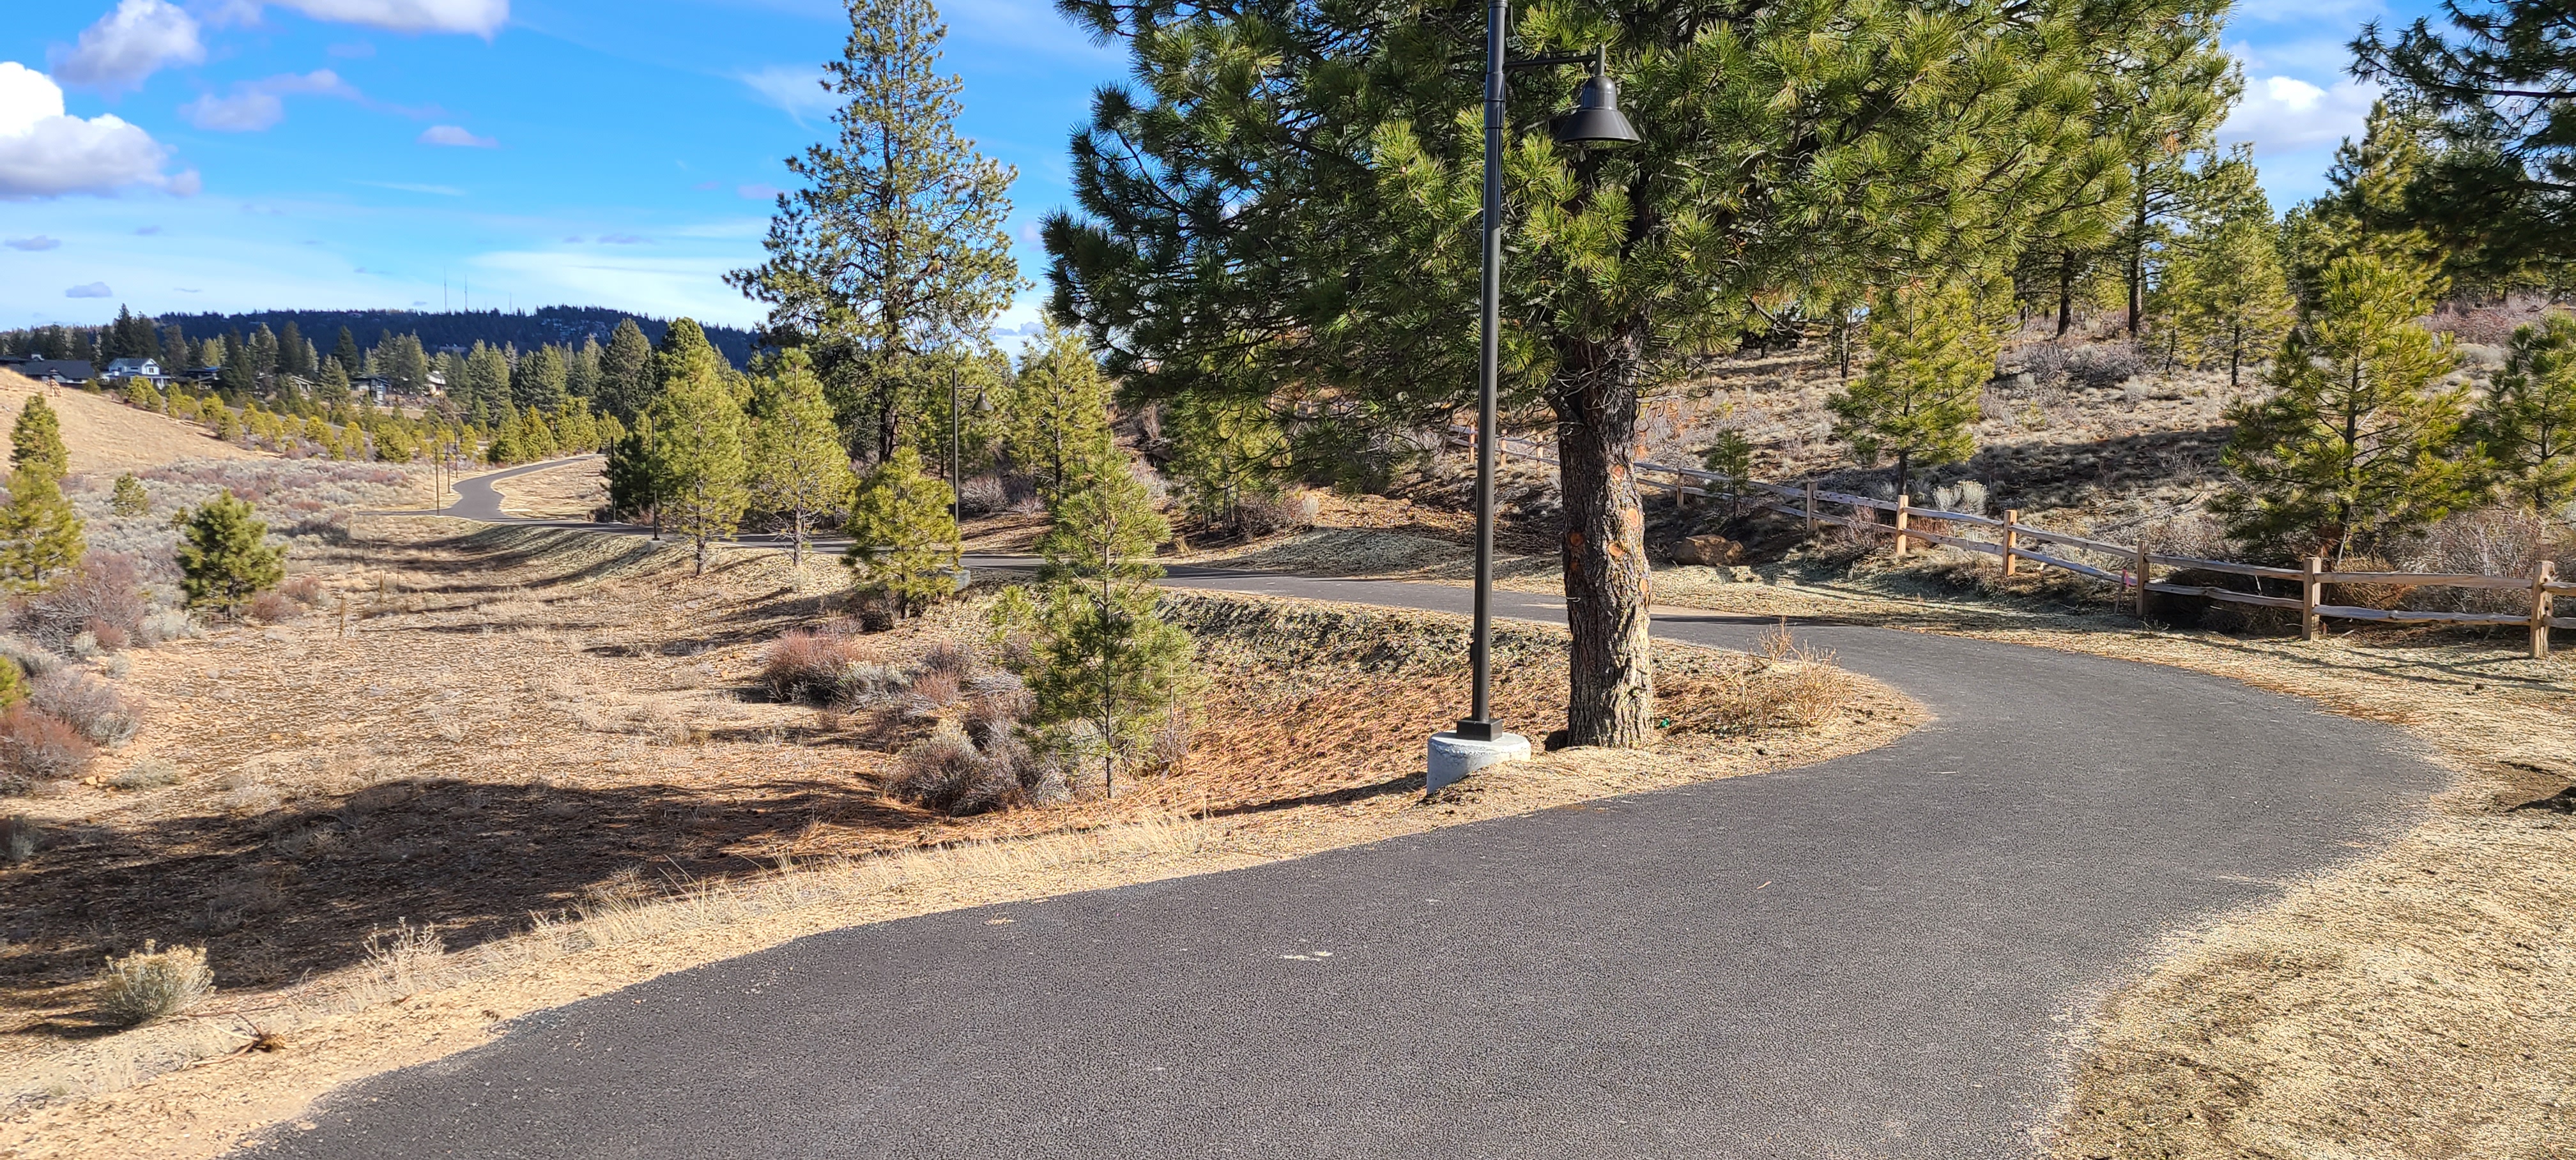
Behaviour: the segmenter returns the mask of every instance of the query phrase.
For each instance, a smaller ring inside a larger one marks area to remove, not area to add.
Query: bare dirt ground
[[[75,474],[125,471],[194,459],[273,459],[277,457],[215,439],[201,427],[131,408],[114,399],[75,388],[39,383],[10,371],[0,370],[0,409],[13,419],[29,397],[41,394],[60,416],[63,438],[70,452],[70,469]]]
[[[130,654],[126,686],[151,705],[144,732],[93,780],[24,803],[41,842],[32,860],[0,871],[14,908],[1,957],[0,1156],[210,1156],[338,1083],[485,1042],[510,1018],[662,973],[850,923],[1235,866],[1586,798],[1809,762],[1891,740],[1919,719],[1909,701],[1843,673],[1814,725],[1732,730],[1723,711],[1743,658],[1668,649],[1678,735],[1651,753],[1561,752],[1424,802],[1418,744],[1465,695],[1454,619],[1178,595],[1173,613],[1200,635],[1215,679],[1187,760],[1111,799],[948,819],[884,796],[893,750],[930,725],[905,715],[835,713],[769,701],[754,685],[761,649],[783,629],[834,615],[837,568],[819,563],[797,578],[776,551],[731,552],[701,581],[672,543],[419,518],[355,520],[346,541],[307,549],[302,566],[327,584],[317,615]],[[118,1033],[92,1015],[90,983],[101,957],[149,939],[207,946],[220,991],[186,1016]],[[1561,715],[1564,673],[1553,631],[1515,628],[1498,648],[1528,654],[1497,691],[1517,720]],[[974,635],[975,611],[962,607],[871,639],[899,648]],[[185,776],[166,789],[113,789],[119,765],[171,761]],[[1305,709],[1329,694],[1343,725],[1320,731]]]

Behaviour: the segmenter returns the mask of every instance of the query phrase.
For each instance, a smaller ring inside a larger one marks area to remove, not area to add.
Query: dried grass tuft
[[[147,940],[143,950],[109,960],[100,977],[99,1011],[121,1026],[138,1026],[179,1013],[200,1002],[215,989],[203,947],[175,947],[158,951],[155,943]]]

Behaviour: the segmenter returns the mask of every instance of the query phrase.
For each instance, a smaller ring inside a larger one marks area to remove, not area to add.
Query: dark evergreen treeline
[[[33,354],[44,357],[102,359],[147,353],[174,363],[166,346],[172,327],[189,339],[192,352],[198,341],[230,334],[246,337],[262,328],[283,334],[289,327],[322,343],[345,328],[371,348],[384,335],[413,335],[429,353],[449,346],[470,348],[476,343],[530,351],[546,345],[578,348],[586,338],[606,345],[620,321],[632,320],[650,342],[661,343],[670,321],[601,307],[549,306],[530,311],[283,310],[224,314],[164,314],[146,321],[158,331],[150,351],[139,350],[141,343],[117,341],[117,324],[94,327],[50,327],[0,331],[0,353]],[[709,344],[736,368],[747,366],[756,340],[748,330],[709,325],[701,328]]]

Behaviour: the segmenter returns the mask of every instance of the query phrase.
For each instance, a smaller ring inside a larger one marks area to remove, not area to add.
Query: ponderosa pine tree
[[[1245,498],[1277,495],[1279,479],[1288,467],[1289,444],[1265,400],[1189,392],[1167,402],[1161,430],[1173,449],[1168,468],[1186,485],[1191,504],[1205,518],[1240,526]]]
[[[340,366],[344,374],[353,376],[364,372],[364,357],[350,328],[342,325],[330,359]]]
[[[597,392],[600,408],[631,427],[650,404],[655,391],[652,346],[632,319],[622,319],[612,331],[610,341],[600,355]]]
[[[908,617],[928,605],[954,596],[956,557],[951,491],[946,482],[925,472],[919,451],[906,443],[864,476],[857,486],[847,527],[852,543],[844,556],[857,588],[891,600],[898,615]]]
[[[2467,435],[2481,448],[2495,486],[2515,503],[2541,513],[2558,513],[2576,498],[2576,317],[2552,312],[2539,323],[2520,326],[2512,337],[2506,365],[2471,414]]]
[[[660,501],[657,507],[674,527],[694,541],[696,573],[704,575],[710,541],[733,534],[748,505],[745,419],[720,359],[691,319],[675,320],[656,361],[661,390],[648,412],[654,427],[652,471]]]
[[[2196,220],[2191,231],[2176,242],[2161,293],[2172,309],[2176,330],[2198,359],[2226,362],[2232,387],[2239,385],[2241,367],[2274,351],[2295,318],[2295,303],[2280,259],[2278,231],[2259,187],[2246,196],[2232,199]]]
[[[2141,65],[2177,36],[2214,50],[2224,5],[2218,0],[2144,0],[2024,7],[1879,0],[1863,6],[1542,1],[1520,8],[1514,54],[1572,54],[1606,43],[1622,106],[1644,140],[1616,150],[1556,147],[1543,128],[1576,89],[1578,68],[1518,73],[1506,111],[1505,404],[1542,404],[1554,414],[1565,507],[1562,553],[1571,640],[1570,737],[1575,744],[1637,746],[1653,731],[1646,560],[1634,465],[1640,400],[1759,326],[1756,302],[1830,301],[1841,288],[1890,284],[1925,270],[2006,269],[2053,206],[2114,215],[2128,194],[2126,129],[2103,121],[2182,79]],[[1073,148],[1079,215],[1057,215],[1046,226],[1057,314],[1082,321],[1124,392],[1149,401],[1216,384],[1233,394],[1335,405],[1353,418],[1408,429],[1443,426],[1474,397],[1477,342],[1484,8],[1227,7],[1073,0],[1063,7],[1097,36],[1128,43],[1137,88],[1103,90]]]
[[[562,348],[550,343],[540,345],[537,349],[522,356],[513,370],[511,396],[517,407],[550,414],[559,412],[569,400],[567,365]]]
[[[1111,388],[1079,330],[1060,326],[1050,317],[1044,320],[1044,332],[1026,343],[1002,413],[1002,448],[1015,467],[1035,479],[1041,498],[1050,504],[1114,451],[1109,412]]]
[[[68,450],[62,438],[59,416],[39,394],[30,396],[16,419],[11,432],[11,466],[13,473],[33,468],[51,476],[58,482],[67,477],[69,469]]]
[[[61,438],[59,419],[41,395],[30,396],[12,428],[11,467],[6,505],[0,505],[0,583],[20,592],[43,588],[79,565],[85,552],[84,525],[61,488],[68,473],[68,451]]]
[[[767,413],[755,422],[751,455],[752,491],[758,506],[788,515],[793,538],[791,565],[800,578],[811,519],[816,513],[844,509],[851,501],[856,482],[829,404],[804,350],[784,351],[765,386]]]
[[[2210,506],[2228,520],[2231,535],[2278,559],[2320,555],[2335,561],[2378,548],[2389,535],[2439,519],[2460,500],[2470,467],[2454,456],[2461,421],[2462,391],[2440,385],[2454,363],[2445,341],[2417,324],[2431,309],[2437,282],[2428,267],[2394,258],[2363,254],[2335,259],[2320,275],[2317,300],[2284,343],[2272,369],[2273,398],[2229,409],[2236,429],[2221,458],[2244,485],[2218,497]]]
[[[1997,292],[1951,280],[1915,282],[1881,292],[1871,311],[1867,325],[1868,368],[1859,382],[1827,399],[1836,416],[1835,435],[1851,443],[1863,464],[1873,464],[1883,455],[1895,456],[1897,493],[1908,494],[1912,468],[1959,462],[1974,452],[1973,425],[1978,417],[1983,386],[1992,376],[2001,335]]]
[[[588,406],[595,406],[599,390],[601,362],[603,351],[595,337],[585,336],[579,347],[569,349],[566,356],[566,388],[568,393]]]
[[[2421,17],[2389,40],[2374,21],[2351,43],[2356,77],[2384,85],[2399,101],[2419,107],[2441,143],[2408,178],[2404,198],[2407,228],[2425,231],[2454,280],[2498,285],[2536,274],[2559,276],[2576,255],[2576,40],[2569,36],[2570,12],[2565,0],[2501,0],[2486,4],[2442,4],[2452,29],[2437,32]]]
[[[1101,763],[1105,793],[1114,794],[1116,765],[1143,749],[1152,733],[1197,684],[1192,638],[1157,615],[1155,581],[1164,574],[1152,556],[1170,529],[1122,457],[1103,457],[1054,504],[1052,526],[1039,542],[1043,588],[1036,661],[1027,677],[1037,702],[1037,719]],[[1083,735],[1067,735],[1065,725],[1086,723]]]
[[[663,482],[658,475],[658,438],[651,411],[637,418],[633,428],[611,443],[604,472],[611,513],[617,518],[650,518],[653,539],[661,538]]]
[[[129,518],[148,514],[150,507],[150,495],[138,478],[129,472],[120,474],[114,483],[111,498],[111,510],[116,516]]]
[[[255,517],[252,506],[227,490],[188,514],[182,526],[182,539],[175,553],[182,575],[181,585],[188,606],[235,614],[253,597],[279,584],[284,578],[284,548],[266,544],[267,526]]]
[[[906,400],[926,400],[932,391],[917,360],[940,351],[973,347],[1022,285],[1006,231],[1014,169],[983,156],[954,130],[961,80],[938,70],[946,30],[931,0],[846,0],[852,27],[842,60],[826,64],[825,87],[846,102],[834,117],[837,137],[785,162],[804,187],[779,196],[762,265],[728,275],[728,282],[770,307],[768,337],[781,346],[807,345],[855,442],[881,460],[892,454],[908,419]]]

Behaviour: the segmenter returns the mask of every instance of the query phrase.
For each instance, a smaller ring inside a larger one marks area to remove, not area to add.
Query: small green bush
[[[178,1013],[198,1003],[214,990],[214,981],[202,947],[174,947],[161,951],[149,940],[141,951],[109,960],[100,977],[100,1012],[121,1025],[138,1026]]]

